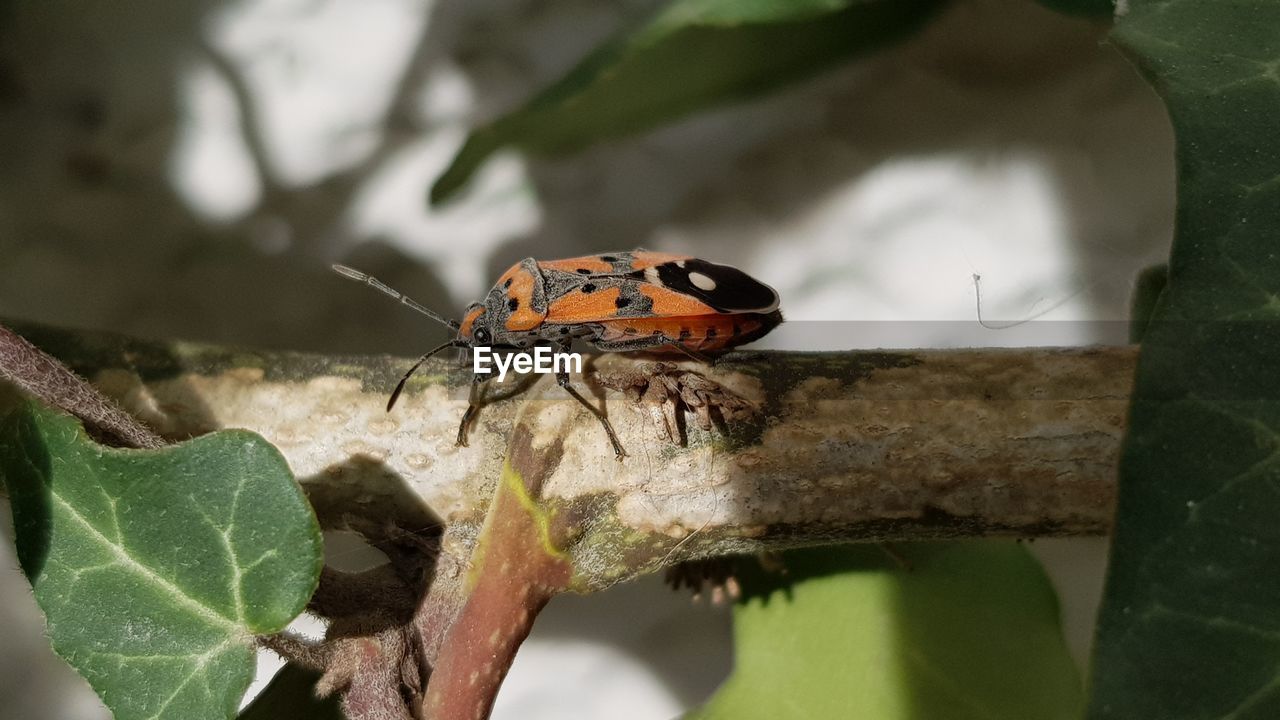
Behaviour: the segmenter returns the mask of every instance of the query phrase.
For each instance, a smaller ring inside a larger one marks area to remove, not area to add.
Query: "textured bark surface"
[[[629,455],[616,463],[597,421],[545,377],[519,395],[484,408],[470,433],[470,447],[454,446],[470,371],[441,359],[412,380],[395,412],[385,412],[386,395],[409,361],[385,357],[337,357],[243,351],[182,344],[153,344],[114,337],[19,327],[22,334],[61,358],[162,434],[177,439],[221,427],[244,427],[259,432],[280,449],[334,526],[343,513],[431,523],[420,502],[445,521],[461,524],[451,536],[473,538],[489,504],[516,422],[527,425],[536,448],[556,440],[561,449],[554,471],[540,481],[537,496],[577,528],[575,567],[584,589],[609,583],[663,561],[827,540],[896,540],[986,534],[1029,536],[1106,533],[1112,512],[1116,466],[1136,353],[1132,348],[950,350],[822,353],[736,353],[708,369],[680,362],[758,406],[756,417],[706,431],[681,417],[688,444],[679,447],[663,436],[649,407],[599,384],[600,377],[617,386],[649,367],[641,360],[609,355],[589,363],[585,395],[604,405]],[[625,534],[628,547],[652,561],[595,551]]]

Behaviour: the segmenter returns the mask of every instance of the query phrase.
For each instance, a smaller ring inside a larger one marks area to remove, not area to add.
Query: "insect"
[[[444,349],[486,347],[511,350],[550,345],[565,351],[578,339],[604,352],[675,351],[708,363],[708,354],[724,351],[764,336],[782,321],[777,292],[738,269],[693,257],[638,250],[548,261],[526,258],[505,271],[482,302],[470,304],[461,321],[448,320],[369,275],[341,265],[332,266],[341,275],[366,284],[456,331],[456,337],[422,355],[399,381],[386,406],[392,408],[409,378],[429,358]],[[619,461],[625,454],[607,417],[573,388],[567,371],[557,371],[557,383],[600,421]],[[489,376],[476,373],[456,443],[465,447],[468,428],[479,408],[479,387]]]

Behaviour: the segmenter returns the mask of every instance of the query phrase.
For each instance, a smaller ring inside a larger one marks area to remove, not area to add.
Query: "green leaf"
[[[919,28],[942,4],[942,0],[673,0],[641,27],[613,38],[584,59],[561,80],[542,91],[525,106],[473,132],[431,191],[431,203],[441,202],[461,188],[489,155],[507,145],[516,145],[529,152],[553,154],[575,151],[602,139],[629,135],[702,109],[756,96],[813,74],[845,58],[870,52]]]
[[[323,699],[315,697],[315,686],[320,678],[319,673],[287,663],[254,700],[240,714],[236,720],[346,720],[340,708],[339,698],[335,694]]]
[[[1121,473],[1112,555],[1093,662],[1090,717],[1097,719],[1280,718],[1280,460],[1280,131],[1280,1],[1238,0],[1211,2],[1131,0],[1113,35],[1165,99],[1175,131],[1178,179],[1177,224],[1167,283],[1143,340]]]
[[[785,555],[786,576],[754,571],[740,577],[746,598],[734,610],[736,653],[734,674],[704,708],[687,716],[692,720],[781,720],[819,718],[857,718],[867,720],[1075,720],[1084,706],[1078,676],[1061,636],[1056,595],[1036,562],[1023,548],[1012,542],[977,541],[960,543],[925,543],[894,546],[907,568],[874,546],[850,546],[791,552]]]
[[[304,608],[317,583],[321,564],[319,526],[281,455],[260,437],[245,431],[223,431],[158,450],[116,450],[93,443],[74,419],[30,402],[0,422],[0,471],[12,501],[18,557],[47,619],[47,630],[55,650],[89,681],[118,720],[198,720],[232,717],[255,669],[254,635],[279,631]]]
[[[1160,296],[1167,285],[1168,266],[1165,262],[1142,269],[1138,276],[1131,303],[1130,320],[1130,343],[1140,343],[1153,316]]]
[[[1037,0],[1043,5],[1051,9],[1067,15],[1086,17],[1109,18],[1115,13],[1115,0]]]

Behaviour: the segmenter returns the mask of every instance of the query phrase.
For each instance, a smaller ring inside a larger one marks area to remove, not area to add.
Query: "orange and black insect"
[[[483,301],[469,305],[461,322],[446,319],[370,276],[342,265],[333,266],[338,273],[373,287],[456,331],[458,336],[423,355],[405,374],[387,402],[390,411],[409,377],[431,356],[449,347],[519,350],[547,344],[567,352],[574,340],[581,340],[605,352],[676,351],[706,362],[709,354],[724,351],[762,337],[782,321],[778,295],[774,290],[738,269],[687,256],[637,250],[550,261],[525,258],[504,273]],[[572,387],[567,372],[558,372],[557,383],[600,420],[619,459],[625,454],[607,418]],[[458,434],[458,445],[465,445],[468,427],[479,408],[477,387],[489,376],[477,374]]]

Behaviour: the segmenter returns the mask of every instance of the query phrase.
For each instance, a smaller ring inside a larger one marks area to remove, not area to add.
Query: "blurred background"
[[[1135,273],[1167,256],[1173,216],[1172,136],[1162,105],[1106,38],[1106,24],[1057,15],[1028,0],[956,0],[920,33],[900,44],[758,99],[719,108],[558,160],[499,152],[454,202],[429,208],[425,195],[472,128],[518,106],[606,38],[662,5],[658,1],[425,0],[0,0],[0,316],[67,326],[237,345],[327,352],[416,354],[443,337],[443,329],[328,271],[331,261],[351,263],[447,314],[480,297],[498,273],[522,257],[556,258],[638,247],[691,254],[738,266],[779,289],[789,322],[766,345],[794,349],[876,347],[878,328],[907,329],[910,345],[1086,344],[1121,339]],[[540,619],[499,698],[495,718],[669,718],[706,698],[731,667],[728,611],[693,605],[652,578],[588,598],[558,598]],[[52,654],[5,532],[0,585],[0,718],[76,720],[107,717],[88,687]],[[1104,540],[1034,542],[1059,588],[1072,652],[1084,662],[1106,558]],[[1035,319],[1010,330],[988,329],[977,323],[974,275],[981,275],[982,311],[989,327]],[[876,321],[805,332],[811,321]],[[1027,327],[1051,328],[1028,341]]]

